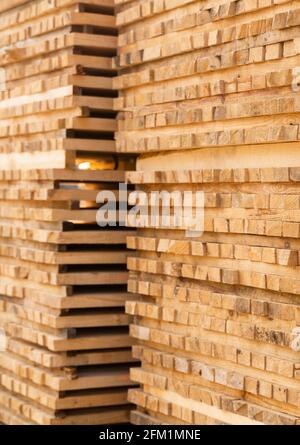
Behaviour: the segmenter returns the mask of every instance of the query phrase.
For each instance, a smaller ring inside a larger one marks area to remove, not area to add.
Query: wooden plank
[[[121,264],[126,263],[126,259],[129,254],[124,250],[116,251],[106,250],[108,251],[103,251],[97,252],[85,251],[65,253],[63,252],[57,254],[56,259],[57,264]]]
[[[69,35],[69,44],[72,46],[76,46],[92,48],[96,48],[99,50],[103,50],[110,49],[115,50],[117,42],[117,37],[113,36],[109,36],[103,35],[99,36],[94,34],[73,33]]]
[[[79,350],[102,349],[109,349],[119,347],[127,347],[132,345],[133,341],[128,334],[120,334],[117,332],[110,332],[112,333],[95,334],[82,335],[77,338],[65,340],[55,340],[53,343],[53,347],[50,343],[49,349],[55,351],[66,351]]]
[[[79,75],[73,75],[69,77],[69,81],[72,85],[77,86],[81,88],[95,89],[112,90],[112,78],[110,77],[99,76]]]
[[[95,314],[91,313],[83,315],[70,315],[58,318],[56,319],[55,327],[60,329],[67,328],[95,327],[114,326],[127,326],[129,322],[129,318],[127,314],[114,312],[110,313],[106,312],[102,314]]]
[[[122,182],[125,177],[124,171],[118,170],[106,170],[98,171],[94,170],[90,171],[82,170],[55,169],[51,171],[51,176],[53,180],[70,181],[95,182],[95,181],[108,182]]]
[[[130,299],[130,295],[125,292],[115,292],[108,293],[104,293],[78,294],[74,295],[70,298],[63,299],[61,302],[61,308],[75,308],[98,307],[119,307],[124,305],[126,300]]]
[[[113,66],[112,60],[110,57],[106,57],[102,56],[100,57],[84,55],[73,54],[69,56],[69,64],[89,69],[102,70],[109,72],[116,72],[116,70]]]
[[[56,425],[80,425],[84,424],[89,425],[98,425],[117,424],[129,423],[129,418],[131,406],[130,405],[126,408],[112,409],[111,410],[105,409],[96,411],[95,413],[91,412],[87,413],[70,414],[64,419],[60,419],[58,418],[52,421],[51,424]]]
[[[57,405],[58,409],[62,410],[65,409],[84,408],[103,407],[107,406],[111,407],[115,405],[120,406],[124,405],[128,405],[127,395],[128,391],[126,389],[122,389],[117,391],[111,390],[104,391],[96,390],[90,391],[90,393],[86,392],[84,395],[68,396],[58,400]]]
[[[114,119],[98,118],[75,118],[71,120],[68,120],[67,127],[69,129],[79,130],[83,131],[104,132],[114,132],[116,129],[116,122]]]
[[[134,233],[134,231],[118,230],[110,231],[112,230],[103,230],[99,229],[99,230],[71,232],[63,232],[59,234],[59,243],[64,244],[96,244],[125,244],[127,236]]]
[[[109,110],[109,111],[113,109],[113,100],[110,98],[99,97],[85,96],[78,96],[77,98],[76,96],[74,101],[77,106],[83,107],[87,107],[90,109],[105,110]]]
[[[115,284],[126,284],[128,276],[127,271],[123,272],[123,271],[118,272],[110,271],[100,272],[77,272],[71,273],[59,274],[57,278],[58,284],[63,285],[92,285],[109,284],[113,282]]]
[[[71,22],[77,25],[86,25],[104,28],[115,29],[116,27],[116,21],[115,16],[110,15],[98,14],[78,12],[74,12],[72,13],[71,14]]]
[[[116,151],[115,145],[115,141],[107,140],[100,140],[76,139],[69,138],[64,141],[64,148],[67,150],[85,151],[92,152],[104,152],[112,153]]]
[[[66,297],[56,296],[48,297],[42,293],[32,296],[33,300],[44,306],[59,309],[66,309],[95,308],[106,308],[115,307],[117,308],[125,306],[125,301],[134,298],[128,293],[117,290],[109,292],[91,292],[84,294],[77,293],[73,295]]]

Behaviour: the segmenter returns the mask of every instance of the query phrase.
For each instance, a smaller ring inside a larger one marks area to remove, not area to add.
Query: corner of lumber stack
[[[137,171],[127,174],[128,181],[147,193],[157,190],[204,191],[205,219],[204,234],[197,238],[188,238],[183,230],[147,225],[128,238],[128,247],[134,250],[128,262],[130,273],[128,288],[132,295],[140,295],[127,303],[127,312],[135,317],[130,333],[137,342],[133,349],[134,357],[141,361],[141,367],[132,369],[131,378],[141,386],[131,389],[129,399],[136,407],[132,414],[132,422],[138,424],[163,424],[300,425],[300,354],[299,350],[300,304],[300,131],[300,78],[300,2],[281,0],[197,1],[185,0],[135,1],[118,0],[117,24],[119,28],[117,66],[120,71],[113,84],[121,91],[116,103],[119,113],[116,143],[118,152],[138,154]]]
[[[116,72],[112,61],[116,53],[117,37],[113,0],[31,0],[1,0],[0,11],[0,287],[0,326],[6,337],[6,349],[0,353],[0,421],[6,424],[32,425],[95,424],[128,423],[131,404],[127,400],[127,390],[135,385],[129,379],[129,369],[135,362],[131,355],[131,340],[128,330],[129,317],[123,309],[127,300],[126,235],[133,232],[122,227],[101,228],[96,225],[96,196],[101,189],[111,190],[119,201],[118,184],[124,180],[125,170],[133,167],[132,156],[116,154],[114,136],[116,122],[113,101],[117,94],[112,85]]]

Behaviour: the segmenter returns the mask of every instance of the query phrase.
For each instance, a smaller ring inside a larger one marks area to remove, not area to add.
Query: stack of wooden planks
[[[133,385],[129,378],[129,368],[135,362],[131,357],[131,339],[128,332],[129,317],[124,312],[127,279],[126,262],[126,233],[133,233],[122,226],[100,227],[96,224],[96,198],[99,191],[109,189],[119,201],[118,184],[124,180],[124,170],[134,168],[132,157],[116,154],[114,139],[116,124],[113,100],[116,95],[112,88],[112,80],[116,73],[112,63],[117,41],[113,0],[2,0],[0,7],[0,286],[0,310],[1,344],[5,351],[0,354],[0,421],[7,424],[103,424],[128,422],[130,406],[127,400],[127,389]]]
[[[132,369],[131,378],[142,386],[130,390],[130,401],[138,406],[132,414],[132,422],[139,424],[291,424],[300,425],[300,258],[300,96],[299,91],[300,55],[300,2],[285,0],[142,0],[115,0],[119,8],[117,23],[120,28],[117,66],[122,70],[114,84],[121,92],[115,107],[120,110],[117,143],[119,152],[138,152],[137,171],[128,174],[128,181],[149,196],[154,190],[204,192],[204,233],[193,237],[187,234],[183,227],[164,227],[160,220],[136,220],[137,234],[128,238],[128,247],[137,251],[128,261],[130,272],[129,291],[140,296],[127,303],[127,313],[136,316],[130,334],[138,341],[133,350],[135,358],[141,360],[141,367]]]

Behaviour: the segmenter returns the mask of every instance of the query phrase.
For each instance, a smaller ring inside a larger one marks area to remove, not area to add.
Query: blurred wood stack
[[[300,54],[300,2],[283,0],[192,1],[188,0],[116,0],[119,7],[116,24],[120,27],[117,65],[122,71],[114,84],[121,92],[115,108],[120,110],[117,151],[139,153],[137,172],[129,173],[128,180],[147,194],[154,190],[204,191],[205,200],[204,236],[188,237],[183,226],[175,230],[147,223],[128,242],[128,247],[138,251],[128,261],[130,271],[129,290],[142,296],[143,301],[128,301],[127,311],[136,317],[130,333],[139,341],[134,348],[134,356],[142,361],[142,366],[132,370],[132,379],[141,384],[141,389],[130,390],[130,400],[138,406],[131,416],[134,423],[221,424],[300,424],[300,179],[300,96],[299,92]]]
[[[116,154],[114,140],[116,124],[113,99],[117,95],[112,89],[112,80],[116,73],[112,65],[117,41],[113,0],[2,0],[0,8],[0,87],[0,295],[2,345],[6,342],[6,351],[0,354],[0,421],[9,424],[100,424],[128,422],[130,406],[127,401],[127,390],[132,384],[129,379],[129,367],[132,363],[130,347],[132,342],[128,334],[128,317],[124,312],[127,276],[126,265],[126,229],[120,227],[100,228],[96,223],[96,197],[100,189],[110,189],[118,199],[118,183],[124,181],[124,170],[134,168],[132,157]]]

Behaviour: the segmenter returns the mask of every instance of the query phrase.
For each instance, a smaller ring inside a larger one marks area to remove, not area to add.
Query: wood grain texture
[[[294,348],[295,329],[300,327],[299,284],[299,164],[299,92],[295,69],[299,64],[299,3],[287,0],[200,1],[118,1],[117,22],[119,26],[118,54],[114,61],[120,72],[113,85],[121,93],[115,100],[115,109],[119,111],[116,151],[138,153],[137,170],[127,174],[127,181],[148,198],[152,192],[191,192],[190,209],[195,211],[196,192],[202,192],[204,203],[204,232],[193,237],[188,234],[185,220],[175,227],[147,217],[129,220],[131,228],[137,227],[136,235],[127,238],[127,245],[134,253],[126,259],[130,272],[128,286],[133,298],[125,304],[127,313],[135,317],[129,332],[137,342],[133,347],[133,356],[141,361],[141,367],[132,369],[131,378],[141,386],[130,390],[128,399],[137,406],[130,416],[134,424],[167,424],[300,425],[299,390],[299,352]],[[175,214],[177,203],[171,201],[171,214]],[[147,205],[148,216],[154,206]]]
[[[113,101],[116,95],[112,88],[112,78],[116,74],[112,57],[116,54],[117,36],[113,0],[3,1],[0,7],[0,261],[0,326],[5,331],[7,342],[6,349],[0,353],[0,421],[6,424],[27,425],[64,425],[128,423],[132,405],[127,400],[128,389],[137,385],[130,380],[129,368],[137,362],[132,356],[128,324],[131,317],[125,313],[125,301],[131,299],[127,292],[127,261],[126,236],[135,232],[118,225],[114,227],[98,227],[95,216],[101,204],[96,203],[98,192],[108,189],[120,203],[118,185],[125,180],[125,170],[134,168],[133,158],[117,156],[115,145],[116,113],[113,109]]]

